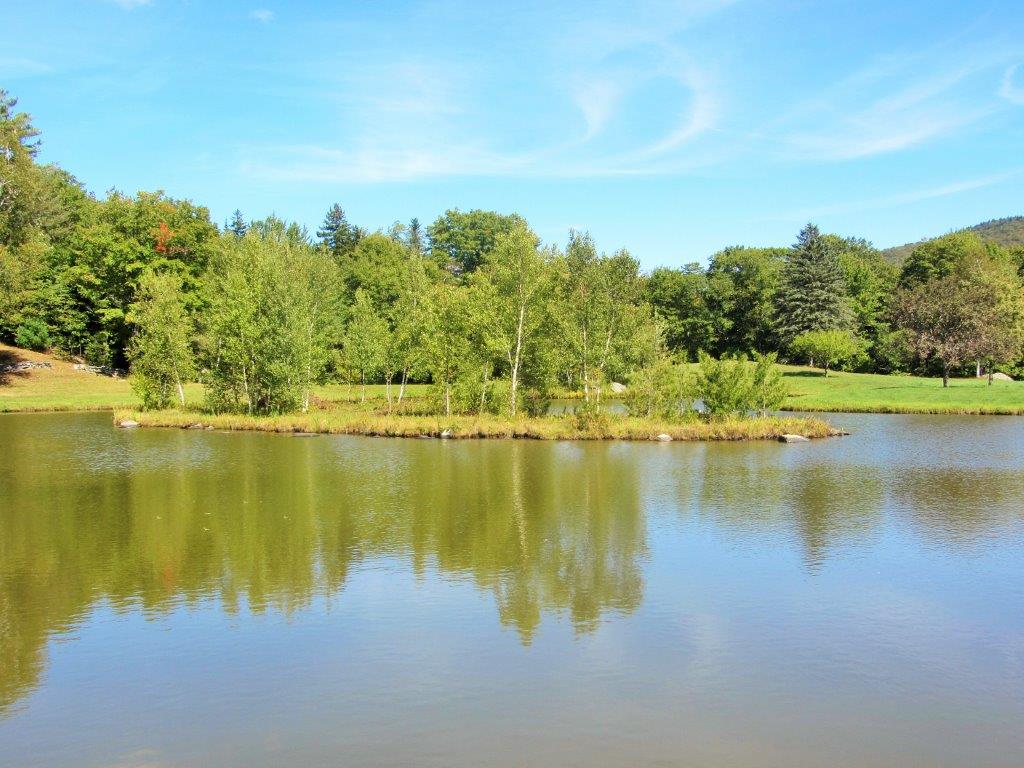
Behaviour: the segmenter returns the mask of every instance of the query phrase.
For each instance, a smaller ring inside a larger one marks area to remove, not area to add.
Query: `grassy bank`
[[[1024,382],[994,382],[990,387],[985,379],[952,379],[948,388],[943,388],[941,379],[906,376],[845,373],[832,373],[826,378],[816,369],[786,366],[784,376],[790,395],[784,406],[785,410],[806,411],[945,414],[997,414],[1024,415]]]
[[[955,379],[946,390],[939,379],[866,374],[832,373],[825,379],[817,369],[784,366],[785,380],[791,394],[783,409],[795,411],[966,414],[1024,414],[1024,382],[995,382],[990,388],[985,380]],[[37,411],[128,410],[137,409],[139,404],[127,381],[74,369],[73,363],[47,355],[0,344],[0,365],[22,362],[49,363],[49,367],[0,374],[0,412]],[[315,388],[316,397],[328,403],[357,404],[362,394],[360,387],[341,384],[329,384]],[[188,407],[199,407],[203,399],[202,385],[192,384],[186,388]],[[385,398],[385,386],[372,384],[366,388],[367,399],[379,402]],[[426,385],[410,385],[405,396],[414,400],[427,394]],[[397,397],[397,387],[392,387],[392,394]]]
[[[446,436],[456,439],[477,438],[514,438],[552,440],[655,440],[661,434],[668,434],[673,440],[692,441],[725,440],[772,440],[786,433],[815,438],[837,435],[841,432],[822,419],[797,417],[773,417],[753,419],[728,419],[712,422],[698,421],[674,424],[627,417],[610,418],[599,424],[580,426],[573,418],[552,416],[539,418],[507,418],[496,416],[455,416],[381,415],[364,409],[338,407],[327,410],[281,416],[255,417],[240,415],[210,415],[184,411],[137,412],[119,410],[114,417],[115,424],[129,419],[148,427],[204,428],[292,433],[350,434],[393,437]]]

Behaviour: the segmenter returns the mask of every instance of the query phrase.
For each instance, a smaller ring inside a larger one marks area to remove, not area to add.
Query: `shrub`
[[[693,412],[693,386],[685,368],[664,357],[652,365],[634,372],[629,378],[629,384],[623,399],[630,415],[648,418],[658,418],[672,420],[681,418]]]
[[[15,335],[15,344],[20,347],[38,351],[42,351],[48,348],[50,344],[49,328],[41,319],[31,318],[26,320],[17,327]]]
[[[755,412],[763,413],[780,407],[787,394],[781,374],[775,364],[775,355],[758,356],[753,363],[743,356],[717,360],[702,352],[699,357],[696,393],[703,402],[705,414],[716,417]]]

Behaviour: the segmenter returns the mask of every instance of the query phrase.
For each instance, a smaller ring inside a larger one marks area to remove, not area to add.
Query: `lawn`
[[[801,367],[784,366],[784,375],[790,394],[783,408],[798,411],[909,413],[1012,414],[1024,414],[1024,382],[994,382],[990,387],[985,379],[951,379],[949,388],[943,388],[941,379],[894,375],[859,374],[830,372],[826,379],[819,370]]]
[[[985,380],[954,379],[945,390],[940,379],[866,374],[831,373],[826,379],[818,369],[784,366],[784,375],[791,394],[783,408],[795,411],[921,413],[1024,414],[1024,382],[996,382],[990,387]],[[111,410],[137,409],[139,404],[127,381],[73,369],[73,363],[48,355],[0,345],[0,365],[22,361],[49,362],[52,368],[0,374],[0,411]],[[358,401],[361,396],[361,387],[342,384],[330,384],[315,388],[315,394],[322,400],[341,403]],[[192,384],[185,389],[189,407],[200,407],[203,395],[202,385]],[[368,400],[384,400],[385,386],[370,385],[365,388]],[[428,388],[424,385],[410,385],[406,397],[424,397]],[[393,386],[392,393],[397,398],[398,386]]]
[[[99,375],[74,368],[74,363],[46,354],[0,344],[0,367],[24,361],[50,364],[50,369],[36,368],[25,371],[0,373],[0,412],[112,410],[139,408],[139,402],[126,379]],[[340,402],[358,401],[361,397],[361,387],[341,384],[330,384],[315,388],[315,394],[321,399]],[[203,401],[203,387],[198,384],[186,385],[186,398],[189,405],[198,407]],[[384,385],[368,385],[366,389],[366,397],[373,400],[384,399],[386,394]],[[413,397],[424,394],[428,388],[424,385],[412,385],[407,388],[407,396]],[[397,398],[398,387],[394,386],[391,391]]]

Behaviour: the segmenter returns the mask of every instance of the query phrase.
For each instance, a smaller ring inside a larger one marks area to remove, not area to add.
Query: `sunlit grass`
[[[785,366],[785,381],[791,393],[784,406],[786,410],[839,412],[921,413],[948,414],[1024,414],[1024,382],[1008,382],[996,381],[990,386],[985,379],[952,379],[948,388],[943,388],[941,379],[894,375],[859,374],[830,372],[826,379],[818,369]]]

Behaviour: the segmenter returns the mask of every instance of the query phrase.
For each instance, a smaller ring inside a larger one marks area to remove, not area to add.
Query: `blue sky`
[[[987,219],[1024,213],[1024,4],[1017,0],[985,2],[668,0],[500,3],[447,0],[408,3],[218,2],[195,0],[6,0],[0,54],[0,85],[16,95],[44,133],[43,158],[68,168],[93,191],[159,189],[206,204],[219,222],[239,207],[250,218],[273,212],[315,228],[330,204],[339,200],[354,221],[372,230],[415,216],[428,223],[447,207],[487,208],[524,214],[543,238],[563,243],[568,228],[589,229],[603,250],[627,247],[648,267],[701,260],[727,244],[789,244],[802,224],[812,219],[825,230],[865,237],[884,247]]]

